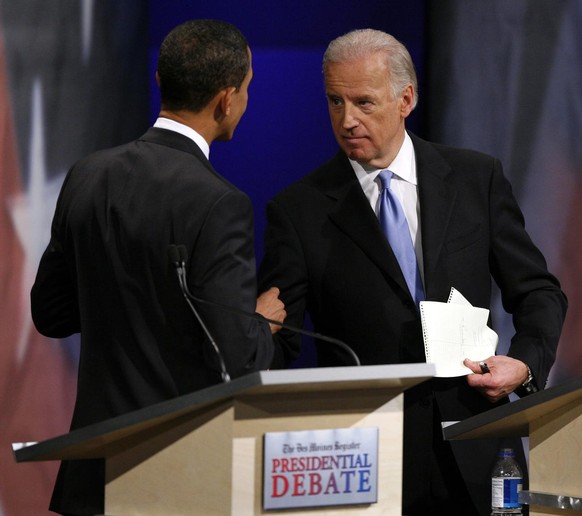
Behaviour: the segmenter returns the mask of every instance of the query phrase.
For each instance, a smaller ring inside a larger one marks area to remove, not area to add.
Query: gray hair
[[[416,105],[418,100],[418,90],[417,77],[412,59],[406,47],[392,36],[382,31],[371,29],[358,29],[350,32],[333,40],[329,45],[323,57],[323,72],[326,73],[327,68],[330,63],[342,63],[365,58],[377,52],[384,52],[388,69],[391,90],[394,98],[399,97],[408,85],[413,84],[414,90],[413,109]]]

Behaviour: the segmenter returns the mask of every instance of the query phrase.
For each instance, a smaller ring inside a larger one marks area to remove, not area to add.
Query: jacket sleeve
[[[34,284],[31,291],[31,310],[33,322],[40,333],[46,336],[54,338],[62,338],[80,332],[80,320],[76,289],[67,266],[64,255],[55,241],[51,240],[41,259]]]
[[[490,258],[492,274],[500,288],[504,309],[512,315],[515,332],[507,355],[525,362],[530,368],[538,387],[544,388],[552,365],[555,359],[559,339],[567,308],[567,299],[561,289],[559,281],[548,271],[545,259],[540,251],[531,240],[525,229],[523,216],[512,193],[510,184],[502,174],[500,164],[497,160],[491,182],[490,198],[491,202],[491,251]]]
[[[40,333],[51,338],[63,338],[80,332],[80,315],[76,282],[73,271],[67,262],[61,240],[60,229],[64,212],[64,204],[65,190],[71,178],[70,170],[64,181],[60,192],[51,226],[51,239],[41,258],[34,283],[31,292],[31,313],[34,324]]]
[[[256,266],[254,246],[254,223],[251,201],[240,191],[230,190],[216,200],[208,214],[196,242],[189,250],[189,265],[188,286],[193,295],[218,304],[253,313],[255,312],[257,299]],[[246,316],[234,314],[214,306],[200,306],[203,319],[222,353],[230,376],[235,377],[254,371],[269,368],[273,357],[273,342],[269,325]]]
[[[265,253],[259,271],[259,285],[261,290],[266,290],[272,287],[278,287],[281,292],[281,298],[285,304],[288,324],[299,328],[303,326],[307,302],[308,286],[307,273],[300,240],[292,223],[284,210],[274,199],[267,206],[267,226],[264,239]],[[299,334],[286,329],[282,329],[273,336],[276,345],[273,369],[287,368],[299,355],[301,350],[301,338]]]

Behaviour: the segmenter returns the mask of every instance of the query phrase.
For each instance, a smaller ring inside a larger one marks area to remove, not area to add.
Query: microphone
[[[196,309],[190,300],[191,296],[187,287],[185,266],[186,258],[186,248],[182,246],[169,245],[168,250],[170,259],[175,266],[180,287],[185,300],[198,321],[211,344],[218,358],[222,381],[226,383],[230,382],[230,377],[227,371],[223,357],[220,350],[210,332]]]
[[[311,332],[276,320],[270,319],[256,312],[251,313],[240,309],[194,296],[188,289],[186,279],[185,263],[187,259],[187,251],[185,245],[170,245],[168,249],[171,259],[178,269],[178,258],[179,256],[181,270],[180,283],[184,295],[190,305],[190,300],[215,307],[225,311],[282,327],[291,331],[336,345],[349,355],[353,361],[355,366],[361,366],[360,359],[350,346],[338,339],[315,332]]]

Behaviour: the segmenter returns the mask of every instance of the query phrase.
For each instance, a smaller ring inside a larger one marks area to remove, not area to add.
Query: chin
[[[360,149],[356,150],[352,149],[344,149],[344,151],[349,158],[360,163],[366,163],[371,159],[369,155],[361,150]]]

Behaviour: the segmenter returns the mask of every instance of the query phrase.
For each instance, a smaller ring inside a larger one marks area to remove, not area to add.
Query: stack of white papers
[[[447,303],[431,301],[420,301],[420,310],[426,358],[427,362],[435,364],[436,377],[454,377],[466,375],[473,372],[463,364],[463,359],[468,358],[474,361],[484,360],[495,354],[498,342],[498,335],[487,325],[489,310],[472,306],[458,290],[452,288]]]

